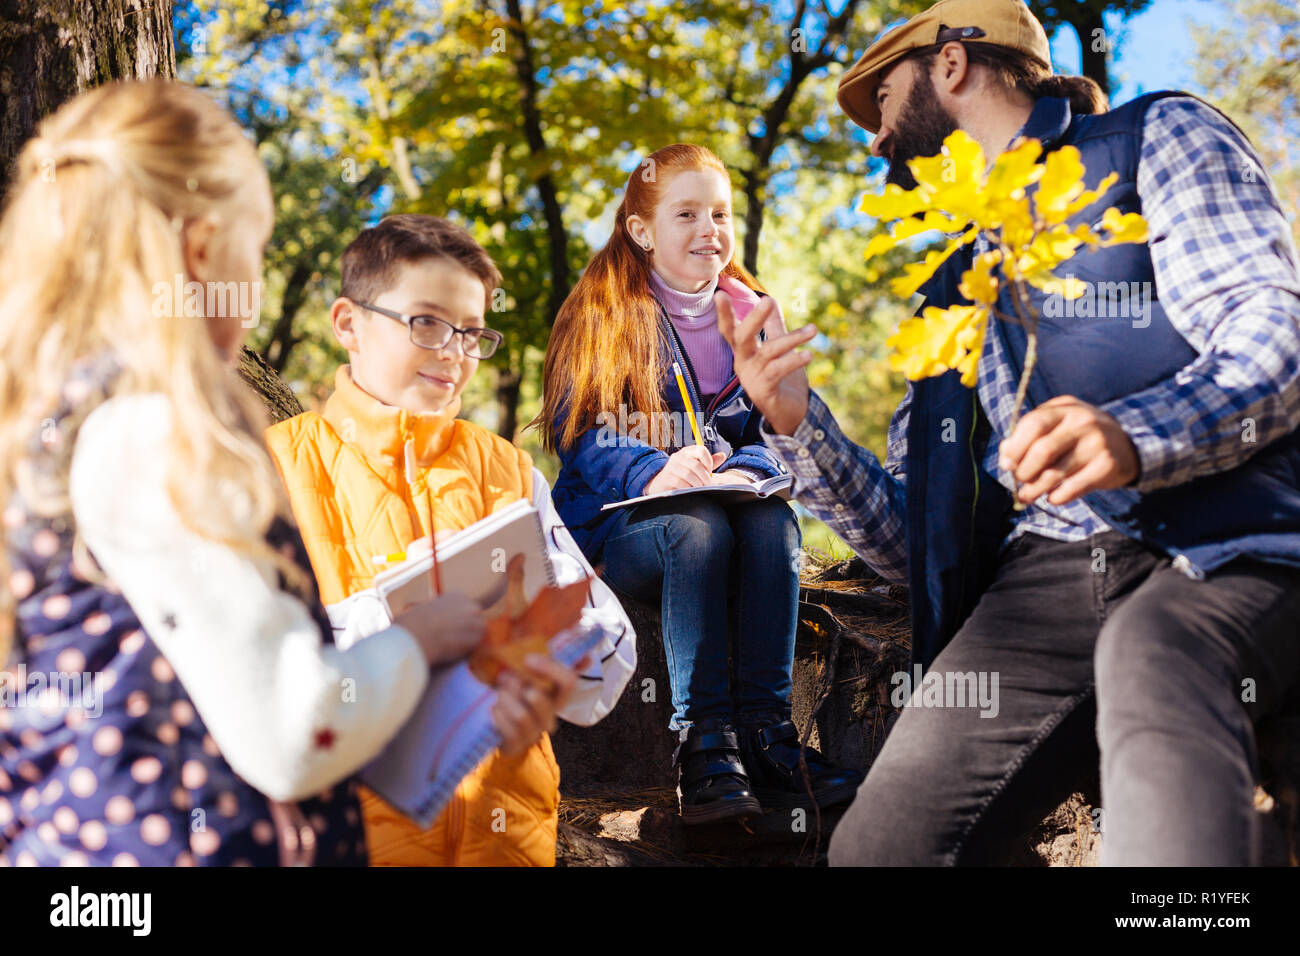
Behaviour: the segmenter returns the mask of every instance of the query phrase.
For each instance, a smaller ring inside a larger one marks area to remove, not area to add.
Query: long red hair
[[[672,144],[649,155],[630,176],[616,214],[613,232],[605,246],[595,254],[561,307],[551,333],[543,371],[544,398],[542,410],[532,424],[539,427],[547,451],[568,450],[581,434],[594,426],[600,412],[617,412],[619,405],[648,414],[666,411],[660,391],[664,373],[662,332],[658,323],[656,302],[650,290],[651,253],[633,241],[626,227],[631,214],[651,222],[670,178],[678,172],[716,170],[731,180],[725,164],[708,148],[686,144]],[[736,259],[734,255],[720,272],[757,291],[766,291]],[[653,441],[658,441],[662,432],[652,427]]]

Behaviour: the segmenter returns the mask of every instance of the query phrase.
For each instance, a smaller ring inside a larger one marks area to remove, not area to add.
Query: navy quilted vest
[[[1011,525],[1011,496],[982,466],[991,430],[974,391],[961,385],[956,371],[913,383],[913,400],[907,434],[908,541],[913,623],[913,662],[927,667],[967,617],[995,572],[999,547]],[[1231,470],[1144,495],[1131,488],[1089,493],[1084,500],[1111,527],[1167,555],[1185,574],[1198,579],[1239,555],[1300,567],[1300,433],[1291,433]],[[1059,272],[1093,284],[1102,282],[1107,307],[1083,316],[1049,302],[1034,289],[1033,304],[1040,314],[1038,356],[1025,407],[1030,409],[1057,395],[1072,395],[1097,406],[1136,392],[1170,377],[1197,356],[1170,322],[1156,297],[1152,259],[1145,243],[1077,253]],[[1136,182],[1145,113],[1152,101],[1178,93],[1162,92],[1145,95],[1105,114],[1072,116],[1067,100],[1046,97],[1036,103],[1024,133],[1043,142],[1046,152],[1067,144],[1079,148],[1089,189],[1114,170],[1120,179],[1101,200],[1072,219],[1070,225],[1099,220],[1102,209],[1114,205],[1122,212],[1141,211]],[[966,301],[957,290],[961,272],[970,266],[970,246],[948,262],[922,290],[928,305],[947,306]],[[999,334],[1018,376],[1027,341],[1021,327],[994,321],[988,334]],[[961,441],[938,440],[950,418]],[[1131,290],[1142,290],[1140,300],[1125,296]],[[998,309],[1015,314],[1008,301]]]

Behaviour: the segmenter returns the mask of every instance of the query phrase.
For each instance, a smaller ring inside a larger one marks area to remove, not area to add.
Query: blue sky
[[[1112,76],[1118,87],[1112,91],[1112,103],[1122,103],[1143,92],[1167,88],[1187,88],[1195,85],[1193,76],[1195,47],[1189,24],[1213,25],[1222,16],[1224,5],[1207,0],[1156,0],[1144,12],[1125,20],[1115,17],[1107,17],[1108,31],[1112,37],[1118,36],[1117,50],[1112,63]],[[1054,66],[1060,73],[1077,73],[1079,69],[1079,43],[1072,30],[1065,28],[1054,37],[1052,43]]]

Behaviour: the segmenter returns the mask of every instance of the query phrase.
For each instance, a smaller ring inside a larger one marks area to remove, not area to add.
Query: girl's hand
[[[557,712],[566,704],[576,684],[577,673],[541,654],[529,654],[524,660],[526,670],[522,675],[511,671],[503,672],[496,686],[498,697],[492,711],[494,723],[502,738],[500,749],[507,757],[518,757],[540,739],[543,733],[555,732]],[[579,670],[586,665],[579,661]]]
[[[743,472],[729,469],[721,472],[716,472],[712,474],[710,484],[715,485],[739,485],[754,484],[755,480],[749,475]]]
[[[461,592],[452,592],[408,608],[394,619],[394,623],[403,626],[416,638],[430,666],[457,660],[466,656],[481,642],[485,629],[485,618],[477,602]]]
[[[698,445],[690,445],[673,454],[663,469],[648,482],[642,494],[646,495],[683,488],[704,486],[712,483],[712,471],[727,458],[723,453],[710,454],[705,447]]]

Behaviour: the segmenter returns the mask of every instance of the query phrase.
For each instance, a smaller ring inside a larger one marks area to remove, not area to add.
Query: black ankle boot
[[[678,771],[678,792],[681,816],[684,824],[702,824],[756,815],[762,811],[759,801],[751,791],[745,768],[741,760],[740,746],[735,729],[725,718],[706,718],[695,722],[687,731],[674,756]]]
[[[804,758],[811,788],[807,786],[799,764],[799,733],[791,720],[780,720],[748,728],[741,734],[742,758],[750,778],[753,791],[764,807],[803,807],[810,810],[814,801],[820,809],[851,801],[865,775],[858,771],[834,765],[810,745],[804,749]]]

